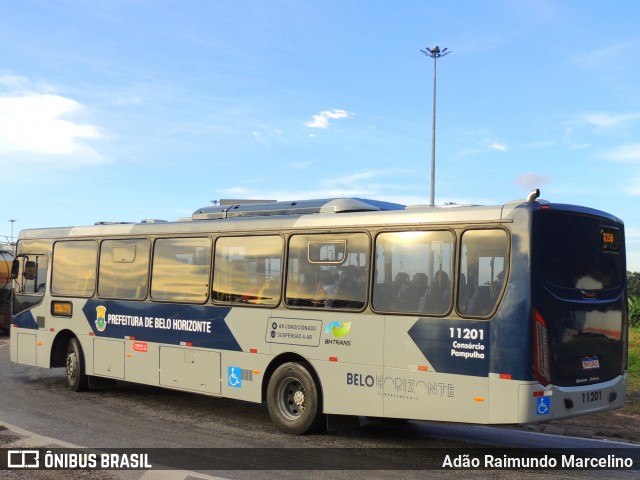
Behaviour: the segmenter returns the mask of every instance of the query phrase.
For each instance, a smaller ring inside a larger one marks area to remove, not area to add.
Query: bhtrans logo
[[[351,322],[347,322],[341,323],[338,321],[333,321],[326,326],[325,333],[328,337],[329,334],[335,338],[325,338],[325,345],[336,345],[351,346],[351,341],[341,338],[348,335],[350,331]]]

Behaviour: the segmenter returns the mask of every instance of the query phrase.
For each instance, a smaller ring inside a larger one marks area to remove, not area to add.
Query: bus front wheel
[[[82,349],[77,338],[72,338],[69,342],[67,347],[66,362],[66,372],[67,384],[70,390],[78,392],[88,390],[88,378],[85,372],[85,367]]]
[[[325,419],[322,413],[321,396],[317,383],[314,377],[304,365],[291,362],[282,365],[276,369],[269,381],[267,392],[267,404],[269,413],[274,424],[281,430],[286,433],[299,435],[321,430],[325,425]]]

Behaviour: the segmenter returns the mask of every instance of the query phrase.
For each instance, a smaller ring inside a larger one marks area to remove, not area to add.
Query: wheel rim
[[[303,414],[306,408],[306,393],[302,384],[295,378],[287,378],[279,384],[277,394],[278,402],[278,406],[283,415],[290,420],[296,420]]]
[[[73,384],[77,375],[78,371],[77,358],[75,352],[70,352],[67,356],[66,363],[67,379],[69,384]]]

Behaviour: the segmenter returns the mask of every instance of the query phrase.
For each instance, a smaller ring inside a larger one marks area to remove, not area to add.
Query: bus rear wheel
[[[267,406],[272,420],[279,429],[286,433],[298,435],[322,430],[326,426],[321,404],[321,395],[314,377],[304,365],[298,363],[290,362],[282,365],[276,369],[269,381],[267,392]]]
[[[77,338],[71,338],[67,346],[66,363],[66,376],[68,388],[73,391],[79,392],[88,390],[88,378],[85,372],[85,364],[82,349]]]

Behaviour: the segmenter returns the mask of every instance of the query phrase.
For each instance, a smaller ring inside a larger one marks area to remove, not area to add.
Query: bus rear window
[[[548,211],[541,212],[539,217],[541,224],[536,242],[542,257],[542,275],[546,283],[563,288],[586,290],[594,290],[618,288],[622,285],[624,273],[623,256],[619,254],[622,249],[622,233],[617,226],[603,218],[569,212]]]

